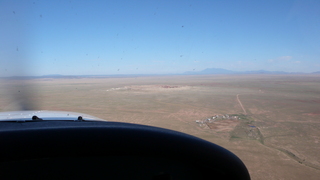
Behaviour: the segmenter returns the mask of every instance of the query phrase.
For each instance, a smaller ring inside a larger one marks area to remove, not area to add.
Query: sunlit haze
[[[320,71],[320,1],[287,0],[259,1],[165,1],[161,0],[149,1],[59,1],[24,1],[0,0],[0,57],[1,61],[0,76],[27,75],[46,75],[51,74],[74,75],[146,74],[177,74],[189,71],[199,71],[209,68],[220,68],[236,71],[266,70],[271,71],[302,72],[311,72]]]

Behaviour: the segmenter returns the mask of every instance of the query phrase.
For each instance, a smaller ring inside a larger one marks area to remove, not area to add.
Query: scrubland
[[[14,80],[3,82],[0,91],[1,95],[0,110],[5,111],[16,110],[17,98],[13,101],[15,95],[24,92],[19,92],[19,88],[24,91],[29,88],[27,99],[33,102],[36,109],[72,111],[86,113],[110,121],[136,123],[166,128],[190,134],[220,145],[233,152],[243,160],[249,170],[252,179],[318,179],[320,175],[320,75],[199,75],[189,76],[124,77],[59,79],[44,79]],[[211,118],[216,115],[236,115],[239,119],[221,119],[205,123],[206,118]],[[202,124],[196,123],[197,120],[205,122]]]

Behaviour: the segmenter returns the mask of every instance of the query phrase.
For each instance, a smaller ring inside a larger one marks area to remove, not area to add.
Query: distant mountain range
[[[214,74],[306,74],[308,73],[297,72],[293,72],[275,71],[258,70],[256,71],[233,71],[220,68],[208,68],[201,71],[188,71],[182,74],[197,75]],[[320,74],[320,71],[316,72],[313,73]]]
[[[4,77],[0,77],[0,79],[39,79],[43,78],[54,79],[69,79],[90,78],[109,78],[107,77],[113,78],[118,77],[116,78],[125,77],[131,77],[152,76],[158,76],[179,75],[200,75],[221,74],[228,75],[235,74],[320,74],[320,71],[309,73],[295,72],[275,71],[258,70],[256,71],[235,71],[219,68],[208,68],[201,71],[188,71],[181,74],[128,74],[108,75],[67,75],[53,74],[38,76],[18,76]]]
[[[134,77],[153,76],[158,76],[160,75],[150,74],[126,74],[108,75],[67,75],[53,74],[49,74],[51,75],[33,76],[14,76],[4,77],[0,77],[0,79],[14,79],[18,80],[35,79],[72,79],[89,78],[117,78]],[[167,74],[163,74],[161,75],[165,75]],[[176,73],[175,75],[177,75]]]

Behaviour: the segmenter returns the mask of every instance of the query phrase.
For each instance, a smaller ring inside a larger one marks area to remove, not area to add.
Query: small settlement
[[[236,120],[241,119],[240,117],[235,115],[230,115],[226,114],[224,115],[215,115],[211,117],[201,120],[196,120],[195,122],[201,126],[201,124],[212,123],[218,120]]]

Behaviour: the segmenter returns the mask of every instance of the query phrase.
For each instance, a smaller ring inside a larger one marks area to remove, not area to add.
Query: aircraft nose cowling
[[[18,121],[39,120],[77,120],[96,121],[106,121],[104,120],[87,114],[75,112],[62,111],[58,111],[38,110],[34,110],[32,111],[19,111],[1,112],[0,115],[0,121]]]

